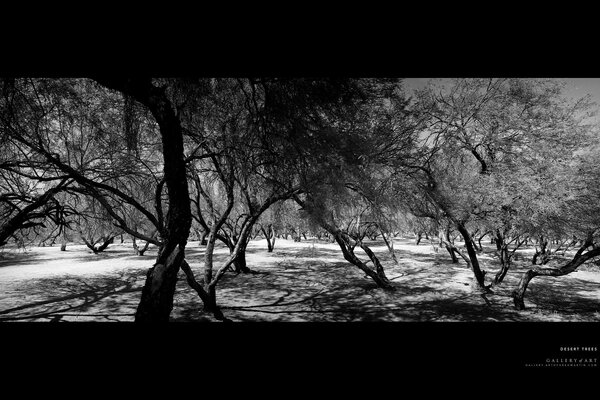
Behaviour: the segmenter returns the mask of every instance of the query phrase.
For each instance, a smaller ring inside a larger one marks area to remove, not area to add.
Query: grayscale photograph
[[[296,397],[303,400],[426,398],[493,394],[502,390],[543,399],[561,383],[574,394],[597,381],[600,355],[600,72],[596,57],[597,15],[586,8],[571,12],[565,7],[511,7],[507,4],[424,4],[314,4],[204,3],[200,5],[162,3],[74,6],[24,4],[18,12],[5,6],[0,64],[0,338],[5,395],[54,396],[192,399],[207,397],[257,399]]]
[[[428,78],[176,77],[93,78],[8,77],[0,81],[0,322],[600,322],[600,78]]]

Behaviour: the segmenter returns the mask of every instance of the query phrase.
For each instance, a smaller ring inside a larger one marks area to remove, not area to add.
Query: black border
[[[23,375],[22,371],[29,370],[44,379],[58,378],[68,372],[70,379],[100,379],[111,385],[111,379],[118,376],[143,377],[159,371],[171,371],[180,378],[191,377],[194,382],[265,379],[277,382],[299,383],[306,379],[326,381],[341,378],[369,386],[370,378],[384,386],[402,382],[409,384],[412,377],[459,378],[487,381],[502,377],[509,378],[539,374],[547,376],[554,374],[585,376],[592,373],[597,374],[600,368],[573,368],[530,367],[529,364],[545,364],[547,359],[566,358],[575,356],[598,357],[599,351],[570,353],[561,351],[562,347],[600,347],[600,323],[463,322],[275,323],[172,323],[168,325],[153,326],[130,323],[28,323],[0,323],[0,341],[3,345],[3,365],[10,366],[3,378],[30,379],[32,374]]]
[[[449,14],[438,19],[405,10],[390,20],[383,9],[364,19],[329,18],[325,16],[290,22],[288,18],[254,19],[253,15],[230,20],[220,15],[215,23],[206,24],[212,18],[193,15],[181,21],[186,9],[162,19],[162,10],[151,10],[151,16],[136,14],[135,21],[148,21],[140,25],[105,11],[90,22],[89,16],[99,10],[88,10],[86,18],[41,16],[22,25],[4,27],[0,75],[39,76],[141,75],[158,76],[339,76],[447,77],[456,76],[600,77],[593,55],[595,48],[585,22],[575,22],[576,35],[567,35],[574,27],[563,22],[539,26],[528,15],[518,14],[497,21],[479,17],[456,20]],[[336,388],[384,387],[400,383],[408,384],[413,377],[424,376],[464,378],[465,385],[479,375],[481,380],[535,373],[524,364],[554,356],[561,346],[600,345],[599,323],[381,323],[308,323],[176,324],[154,327],[123,323],[82,323],[72,324],[4,323],[0,325],[0,341],[3,347],[3,364],[9,366],[5,381],[44,377],[51,383],[75,380],[104,380],[107,385],[131,376],[135,383],[156,371],[166,371],[177,380],[189,377],[194,385],[209,385],[215,378],[234,383],[249,377],[257,385],[271,386],[277,381],[291,384],[297,390],[328,382]],[[581,375],[587,371],[559,369],[561,374],[572,372]],[[542,369],[548,375],[554,370]]]
[[[381,5],[366,7],[311,4],[282,6],[234,5],[191,7],[139,6],[130,8],[110,6],[83,9],[28,7],[5,14],[0,33],[3,39],[0,49],[0,75],[42,76],[137,75],[162,76],[325,76],[459,77],[494,76],[551,77],[599,77],[600,72],[595,62],[596,37],[594,15],[583,10],[536,8],[493,7],[428,4],[402,4],[400,9]]]

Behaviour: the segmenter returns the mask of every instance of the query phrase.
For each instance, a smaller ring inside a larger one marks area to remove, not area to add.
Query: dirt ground
[[[510,294],[529,265],[533,249],[519,250],[517,260],[501,285],[493,288],[494,293],[484,297],[472,290],[473,275],[464,263],[453,264],[444,249],[437,250],[426,240],[416,247],[414,239],[395,239],[395,248],[399,266],[392,262],[382,241],[369,243],[383,262],[388,277],[397,289],[394,293],[381,290],[357,268],[346,262],[336,244],[318,242],[313,239],[301,242],[277,239],[274,252],[268,254],[265,240],[250,241],[247,252],[247,262],[254,274],[227,273],[218,286],[217,299],[226,317],[234,321],[542,321],[600,321],[600,267],[586,267],[562,277],[535,277],[530,284],[525,299],[526,311],[515,311]],[[59,247],[36,247],[25,250],[3,250],[0,254],[0,321],[133,321],[147,269],[153,265],[157,250],[151,247],[143,257],[133,255],[131,243],[113,244],[103,253],[94,255],[83,245],[69,245],[66,252],[59,251]],[[172,321],[214,321],[213,317],[203,313],[201,301],[188,285],[182,272],[174,299]],[[191,241],[187,248],[187,258],[198,279],[202,276],[204,248]],[[487,281],[491,279],[499,266],[493,255],[493,248],[489,244],[479,256],[484,270],[488,270]],[[227,248],[218,247],[215,258],[217,262],[228,256]]]

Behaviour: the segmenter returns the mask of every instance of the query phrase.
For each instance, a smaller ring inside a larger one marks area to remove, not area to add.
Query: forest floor
[[[493,288],[493,293],[483,297],[473,289],[473,275],[462,260],[454,265],[444,248],[437,250],[426,240],[418,246],[410,239],[395,239],[395,250],[399,265],[393,264],[383,243],[379,241],[369,243],[380,258],[396,291],[387,292],[380,289],[356,267],[346,262],[336,244],[309,239],[301,242],[277,239],[273,253],[266,252],[266,239],[250,241],[247,252],[247,264],[255,273],[237,275],[229,271],[218,285],[217,300],[227,318],[234,321],[542,321],[600,321],[600,267],[589,265],[562,277],[536,277],[531,281],[525,297],[526,311],[514,310],[511,294],[523,273],[529,268],[533,249],[519,250],[514,264],[502,284]],[[0,254],[0,321],[133,321],[146,273],[155,260],[157,250],[151,246],[144,256],[134,256],[130,243],[109,245],[103,253],[94,255],[83,245],[69,245],[64,253],[57,247],[33,247],[26,250],[3,250]],[[181,271],[171,316],[173,321],[214,321],[213,317],[202,312],[202,303],[196,294],[187,284]],[[204,247],[192,240],[186,249],[187,259],[199,280],[202,276]],[[500,266],[489,243],[480,255],[482,267],[488,271],[486,282],[490,281]],[[219,245],[215,254],[215,266],[228,255],[228,249]]]

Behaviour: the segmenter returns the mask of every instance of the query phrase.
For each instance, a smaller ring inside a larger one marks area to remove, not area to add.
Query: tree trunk
[[[252,270],[249,268],[247,266],[245,254],[246,254],[246,248],[247,244],[242,244],[235,259],[233,263],[234,267],[234,271],[237,273],[252,273]]]
[[[273,230],[272,225],[269,225],[267,230],[265,230],[261,225],[261,230],[263,233],[267,241],[268,252],[272,252],[273,251],[276,237]]]
[[[207,284],[204,287],[197,282],[193,273],[187,261],[183,260],[181,264],[181,270],[185,273],[188,284],[194,289],[202,300],[204,312],[211,312],[215,318],[219,320],[226,320],[216,302],[216,291],[214,287],[211,289]]]
[[[204,258],[204,286],[203,288],[205,295],[202,299],[204,304],[204,311],[211,313],[219,320],[223,320],[225,319],[216,301],[216,286],[218,278],[218,275],[213,282],[213,266],[214,262],[213,258],[216,239],[218,228],[221,224],[219,223],[214,223],[208,235],[208,238],[206,250]],[[230,256],[233,254],[235,245],[229,239],[227,243],[230,250]],[[244,238],[240,238],[237,240],[244,240]],[[228,206],[232,206],[231,202]]]
[[[207,238],[208,232],[204,231],[203,231],[200,238],[200,245],[205,246],[207,245]]]
[[[561,267],[555,268],[545,268],[535,267],[525,272],[522,277],[517,287],[513,292],[514,305],[517,310],[521,310],[525,309],[524,298],[527,287],[530,281],[537,276],[551,276],[555,277],[568,274],[574,271],[582,264],[588,260],[599,255],[600,255],[600,248],[595,248],[582,255],[582,253],[586,248],[591,246],[591,244],[585,243],[578,251],[572,260],[568,263]]]
[[[132,237],[133,241],[133,246],[135,254],[139,256],[143,256],[146,250],[148,249],[150,242],[146,242],[144,246],[142,247],[141,247],[137,244],[136,239],[135,237]]]
[[[487,232],[485,233],[478,238],[478,243],[480,253],[482,250],[483,252],[483,247],[481,241],[488,233]]]
[[[422,238],[422,234],[420,233],[418,233],[417,236],[416,244],[417,246],[419,245]]]
[[[450,227],[448,226],[445,231],[444,233],[440,232],[440,239],[443,244],[450,255],[451,257],[452,263],[455,264],[459,261],[456,255],[457,251],[455,246],[450,236]],[[445,234],[445,236],[446,240],[445,241],[442,235]]]
[[[95,252],[99,252],[97,253],[104,251],[110,244],[114,243],[114,236],[106,236],[108,237],[104,238],[103,242],[100,246],[96,248]]]
[[[268,250],[268,252],[272,252],[274,249],[276,238],[276,236],[275,231],[273,227],[271,227],[271,241],[270,250]]]
[[[143,288],[140,302],[136,311],[135,318],[135,322],[168,322],[173,306],[173,298],[179,269],[184,258],[184,252],[178,246],[166,255],[164,246],[159,251],[159,255],[157,264],[148,270],[145,284]]]
[[[494,278],[493,284],[496,285],[500,284],[504,278],[510,266],[510,259],[508,251],[508,247],[502,234],[498,228],[496,231],[496,238],[495,242],[500,263],[501,267],[497,273]]]
[[[360,246],[367,255],[371,260],[375,266],[376,270],[375,269],[376,279],[371,274],[367,274],[374,279],[378,286],[386,290],[393,291],[395,290],[391,283],[385,274],[385,272],[379,260],[369,247],[361,242],[360,241]]]
[[[95,254],[97,254],[103,251],[114,241],[114,237],[110,236],[105,237],[101,237],[98,241],[92,242],[88,241],[83,235],[81,235],[81,239],[83,240],[85,245]],[[102,243],[100,246],[96,246],[98,242],[99,242],[102,241]]]
[[[509,269],[510,269],[511,263],[510,259],[508,255],[508,251],[505,247],[502,251],[501,263],[501,267],[500,269],[496,274],[494,278],[493,285],[497,285],[501,284]]]
[[[549,260],[548,252],[547,250],[548,240],[543,237],[545,236],[540,236],[539,241],[540,248],[539,251],[536,247],[536,251],[532,259],[532,265],[536,265],[539,257],[541,256],[539,264],[543,265],[547,263]]]
[[[191,213],[185,161],[184,157],[183,134],[179,119],[163,87],[155,87],[151,78],[133,78],[97,79],[99,83],[109,88],[115,89],[126,95],[130,95],[136,100],[148,107],[159,127],[162,145],[164,179],[168,196],[168,207],[165,226],[160,234],[163,239],[163,244],[159,251],[155,265],[149,269],[135,317],[135,322],[168,322],[173,305],[173,299],[178,272],[185,257],[185,248],[191,225]]]
[[[66,251],[67,244],[67,240],[66,235],[63,227],[63,231],[61,235],[61,242],[60,251]]]
[[[453,247],[451,245],[447,244],[445,244],[445,247],[449,254],[450,254],[451,258],[453,264],[457,264],[459,260],[458,259],[455,252]]]
[[[473,243],[469,233],[465,227],[462,223],[457,223],[457,228],[460,233],[463,237],[469,260],[470,260],[471,268],[474,274],[478,288],[486,292],[491,291],[485,285],[485,273],[487,272],[481,270],[475,249],[473,247]]]
[[[386,235],[383,230],[381,230],[381,234],[383,239],[390,254],[392,259],[397,266],[399,263],[397,259],[394,251],[393,242],[393,237],[392,237],[388,234],[387,238]]]
[[[385,290],[394,291],[395,289],[391,283],[385,275],[383,268],[377,258],[368,246],[361,244],[361,248],[365,251],[376,267],[375,272],[358,258],[348,244],[344,239],[341,231],[332,229],[334,227],[329,227],[331,233],[334,239],[338,244],[346,260],[360,269],[375,282],[377,286]]]
[[[331,224],[321,217],[319,217],[318,222],[321,227],[329,233],[338,244],[342,252],[345,259],[352,264],[356,266],[368,276],[381,288],[385,290],[394,291],[395,288],[388,279],[380,262],[370,248],[361,242],[357,242],[373,262],[376,269],[374,270],[370,268],[355,255],[353,249],[354,247],[349,244],[350,237],[335,226],[333,220]],[[307,202],[301,200],[297,197],[293,197],[296,203],[309,213],[314,211],[312,210],[313,206]]]

